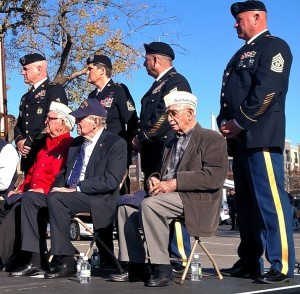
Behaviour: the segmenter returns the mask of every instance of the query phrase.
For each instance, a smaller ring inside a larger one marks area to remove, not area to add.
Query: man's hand
[[[38,188],[36,189],[29,189],[28,191],[42,193],[44,194],[44,189],[42,188]]]
[[[141,145],[139,141],[137,136],[135,136],[132,140],[132,150],[137,153],[140,152],[141,148]]]
[[[14,194],[19,194],[23,192],[19,190],[11,190],[10,192],[9,190],[8,197],[9,197]]]
[[[74,188],[58,187],[53,187],[53,188],[50,192],[50,193],[53,192],[76,192],[76,189]]]
[[[165,193],[172,192],[176,191],[177,185],[177,180],[175,179],[171,179],[173,180],[164,181],[160,181],[152,186],[153,187],[149,189],[149,195],[151,196],[155,196],[159,194],[160,193]]]
[[[232,119],[221,125],[220,130],[221,134],[226,138],[232,139],[233,138],[237,138],[238,134],[242,131],[236,124],[233,119]]]
[[[22,156],[26,157],[26,155],[30,152],[31,148],[27,146],[24,145],[24,144],[26,140],[27,139],[22,139],[24,140],[20,140],[17,144],[17,148],[19,152],[20,152]]]

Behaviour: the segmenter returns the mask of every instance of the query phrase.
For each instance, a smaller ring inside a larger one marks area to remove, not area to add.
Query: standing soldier
[[[267,9],[262,1],[246,1],[233,3],[230,10],[235,20],[234,27],[239,38],[246,41],[229,62],[224,72],[221,95],[221,109],[217,120],[221,132],[228,140],[233,158],[233,171],[235,183],[235,190],[237,194],[237,211],[241,241],[238,250],[239,259],[230,269],[223,269],[223,273],[238,277],[250,276],[264,283],[277,283],[289,281],[294,276],[295,259],[290,202],[284,187],[284,176],[283,155],[285,136],[285,103],[292,60],[292,55],[288,44],[283,40],[270,34],[267,25]],[[264,252],[271,267],[267,273],[262,274],[260,260]]]
[[[24,82],[32,86],[28,92],[22,96],[19,108],[19,114],[16,125],[14,129],[14,137],[17,148],[19,152],[22,156],[21,161],[21,170],[26,174],[34,162],[37,152],[43,147],[45,140],[45,119],[52,101],[60,102],[67,105],[68,103],[67,97],[64,89],[62,85],[56,84],[49,81],[47,70],[47,62],[44,56],[36,53],[26,55],[19,60],[23,68],[21,72],[24,78]]]

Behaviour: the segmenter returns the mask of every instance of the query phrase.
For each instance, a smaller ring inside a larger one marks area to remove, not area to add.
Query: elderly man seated
[[[213,234],[217,228],[219,219],[219,210],[222,192],[222,188],[227,172],[227,162],[226,141],[219,133],[202,128],[196,121],[195,117],[197,104],[197,98],[188,92],[180,91],[174,91],[164,97],[166,108],[166,116],[172,128],[176,132],[176,136],[164,150],[162,165],[159,173],[152,174],[148,179],[149,197],[142,200],[139,211],[129,206],[120,206],[118,212],[119,229],[123,227],[125,235],[125,242],[120,242],[121,255],[126,259],[126,253],[130,263],[128,272],[121,274],[111,274],[110,281],[130,281],[143,280],[148,287],[162,287],[170,284],[175,280],[170,263],[168,248],[169,240],[169,225],[172,220],[184,215],[189,234],[193,236],[208,236]],[[145,265],[145,250],[138,229],[140,225],[142,227],[154,275],[150,276],[150,271]]]
[[[10,204],[10,199],[17,199],[17,196],[20,196],[21,202],[21,224],[15,224],[21,226],[22,236],[22,250],[30,252],[30,262],[16,272],[11,272],[9,276],[23,276],[38,274],[42,256],[42,260],[46,260],[43,252],[47,251],[45,234],[46,228],[47,211],[41,208],[46,207],[46,196],[50,189],[57,175],[66,161],[69,148],[73,140],[70,134],[70,130],[72,130],[76,119],[70,115],[71,109],[62,103],[52,101],[45,122],[46,126],[45,131],[47,135],[46,141],[44,146],[38,153],[36,159],[25,178],[23,182],[18,189],[11,191],[6,201]],[[15,262],[22,263],[20,254]],[[9,255],[0,257],[6,261]],[[0,248],[1,253],[6,248]]]
[[[101,104],[95,99],[87,99],[82,102],[78,109],[70,113],[76,118],[78,136],[73,142],[68,153],[67,163],[56,178],[51,191],[48,195],[41,194],[41,201],[39,205],[48,208],[51,231],[51,253],[61,260],[53,270],[45,274],[45,279],[71,277],[75,272],[75,262],[74,255],[77,251],[71,242],[69,235],[70,220],[72,215],[81,212],[91,212],[95,231],[108,226],[115,220],[117,203],[120,197],[119,186],[125,173],[127,162],[127,146],[125,140],[120,137],[109,132],[105,129],[107,113]],[[35,257],[23,271],[11,273],[12,276],[29,275],[36,274],[39,270],[37,255],[39,251],[38,235],[35,230],[33,239],[27,233],[23,234],[23,249],[34,253]],[[36,219],[36,214],[30,216],[30,207],[36,207],[29,201],[22,211],[27,217],[22,225],[22,230],[26,232],[32,229],[31,225]]]

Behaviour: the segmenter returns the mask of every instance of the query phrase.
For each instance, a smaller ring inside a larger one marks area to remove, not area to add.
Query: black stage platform
[[[81,285],[76,278],[48,280],[37,278],[24,277],[12,278],[8,277],[8,273],[4,272],[0,272],[0,293],[28,293],[32,294],[41,293],[45,294],[50,293],[70,293],[74,294],[93,293],[120,293],[124,294],[143,293],[147,293],[155,291],[155,293],[168,293],[173,294],[177,293],[204,294],[212,294],[255,293],[300,293],[300,275],[295,276],[292,282],[276,285],[259,284],[250,279],[242,279],[229,277],[225,277],[221,281],[213,274],[211,269],[203,269],[205,275],[201,282],[193,282],[186,280],[182,286],[175,282],[173,285],[163,288],[149,288],[144,286],[142,282],[130,283],[124,283],[108,282],[108,275],[114,271],[100,271],[97,275],[92,277],[92,283],[88,285]]]

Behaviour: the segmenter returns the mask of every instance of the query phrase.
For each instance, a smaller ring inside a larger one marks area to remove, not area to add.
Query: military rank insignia
[[[278,54],[272,58],[271,67],[270,69],[275,72],[280,73],[284,72],[283,71],[284,65],[284,60],[281,54],[280,53]]]

